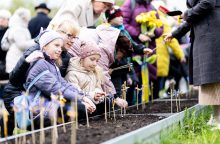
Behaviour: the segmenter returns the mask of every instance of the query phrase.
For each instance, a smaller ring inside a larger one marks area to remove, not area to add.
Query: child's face
[[[45,52],[49,55],[51,59],[55,60],[59,59],[60,55],[62,51],[62,48],[64,43],[62,39],[56,39],[54,40],[48,44],[44,47]]]
[[[117,17],[116,17],[110,21],[110,24],[112,25],[119,26],[117,25],[122,25],[123,23],[123,17],[121,16]]]
[[[82,60],[82,66],[88,71],[94,71],[96,66],[97,66],[97,64],[100,58],[100,55],[92,55],[87,57],[83,59]]]

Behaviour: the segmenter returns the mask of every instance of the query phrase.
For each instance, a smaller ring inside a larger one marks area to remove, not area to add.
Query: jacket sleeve
[[[80,15],[82,12],[82,8],[80,2],[82,1],[77,0],[71,1],[73,0],[67,0],[62,6],[60,9],[51,21],[49,25],[50,29],[51,28],[61,21],[66,20],[71,20],[77,23],[78,23],[78,19]]]
[[[74,100],[76,95],[77,96],[78,96],[75,90],[71,85],[65,84],[62,78],[60,82],[58,79],[54,74],[50,72],[42,76],[34,85],[36,88],[46,95],[50,95],[51,94],[58,95],[60,91],[66,99],[69,100]],[[30,70],[28,74],[27,80],[25,81],[29,82],[34,81],[32,80],[42,72],[49,69],[49,68],[47,63],[48,62],[42,59],[40,60],[38,60]]]
[[[190,23],[194,23],[200,19],[204,19],[205,18],[204,16],[208,14],[210,11],[214,9],[216,4],[216,0],[200,0],[196,5],[191,8],[189,8],[189,9],[185,11],[184,15],[184,19],[188,22]]]
[[[185,22],[181,24],[176,30],[172,32],[172,35],[173,37],[178,39],[185,35],[186,33],[190,31],[191,27],[191,25],[187,22]]]
[[[130,24],[130,23],[132,16],[131,4],[131,0],[127,0],[123,3],[125,4],[121,7],[122,13],[123,11],[123,16],[124,24],[126,29],[130,34],[132,37],[138,37],[140,33],[137,31],[135,27]]]
[[[30,55],[33,51],[38,50],[40,49],[38,44],[36,44],[36,45],[32,47],[25,51],[24,55],[20,58],[15,67],[9,75],[9,80],[11,84],[17,87],[19,87],[23,88],[23,84],[25,83],[26,75],[27,72],[30,65],[30,64],[25,61],[25,58]]]

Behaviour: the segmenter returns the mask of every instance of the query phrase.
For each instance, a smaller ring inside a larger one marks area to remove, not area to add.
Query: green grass
[[[214,130],[216,131],[211,130],[212,127],[207,125],[207,121],[209,120],[212,110],[210,107],[208,110],[203,112],[199,115],[197,116],[194,111],[190,116],[188,113],[187,113],[184,120],[183,120],[182,124],[179,124],[172,127],[161,132],[161,144],[219,144],[220,142],[220,131],[218,130]]]

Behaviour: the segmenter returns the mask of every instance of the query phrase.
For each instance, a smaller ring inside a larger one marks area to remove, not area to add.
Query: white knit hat
[[[96,1],[109,3],[114,4],[115,2],[115,0],[94,0]]]
[[[11,15],[10,11],[9,11],[5,9],[1,9],[0,12],[0,18],[3,18],[8,19],[12,16]]]
[[[58,33],[52,30],[46,30],[40,33],[40,35],[39,42],[41,50],[44,46],[45,46],[51,42],[56,39],[63,39],[61,35]]]

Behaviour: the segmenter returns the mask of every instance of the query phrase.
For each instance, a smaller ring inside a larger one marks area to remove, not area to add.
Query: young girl
[[[41,35],[39,42],[42,51],[44,55],[44,59],[41,59],[37,61],[31,65],[26,79],[26,83],[29,83],[33,81],[37,76],[43,72],[48,70],[49,72],[40,77],[33,86],[30,90],[29,93],[32,97],[34,102],[34,97],[38,91],[41,91],[41,96],[45,97],[46,99],[50,99],[51,94],[55,95],[59,95],[61,93],[67,101],[75,100],[76,96],[79,101],[78,106],[82,104],[82,103],[85,105],[89,112],[94,112],[96,108],[92,101],[85,97],[73,86],[62,78],[59,70],[56,64],[56,62],[60,57],[62,51],[63,43],[64,45],[63,39],[60,35],[60,34],[54,31],[44,31]],[[50,105],[50,101],[46,100],[47,102],[45,103],[46,107]],[[35,105],[39,106],[39,102]]]
[[[69,66],[67,70],[67,74],[65,77],[65,79],[75,86],[80,90],[84,91],[85,92],[87,97],[92,100],[95,104],[98,104],[102,102],[104,98],[105,94],[101,86],[102,84],[103,78],[102,73],[102,69],[97,65],[99,60],[101,56],[101,52],[96,43],[92,41],[83,41],[81,45],[81,49],[80,56],[78,57],[71,58],[70,61]]]

